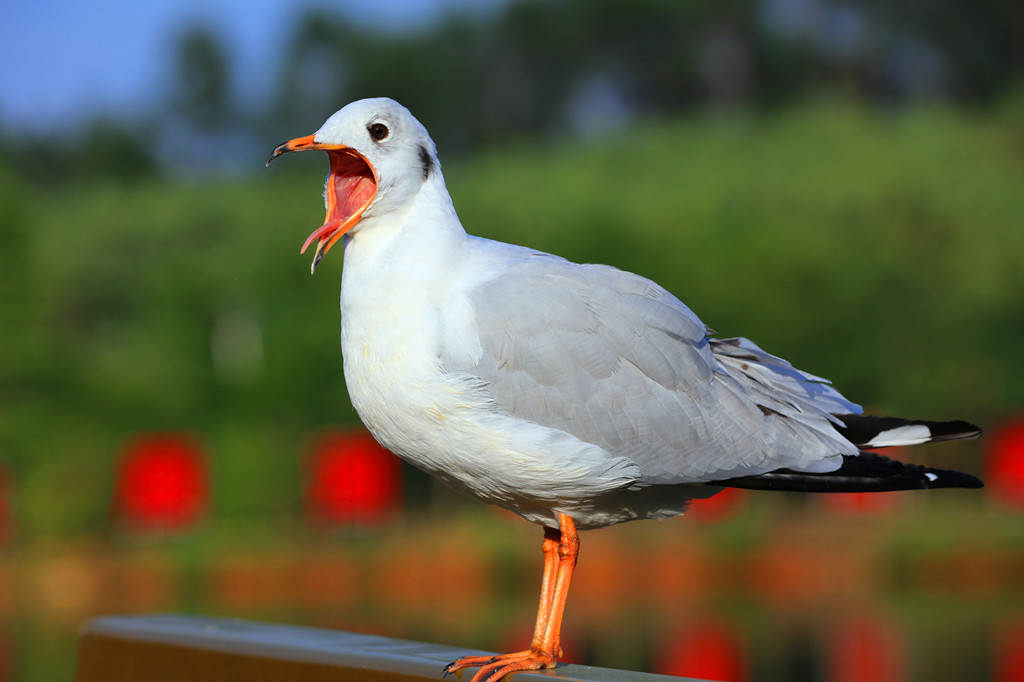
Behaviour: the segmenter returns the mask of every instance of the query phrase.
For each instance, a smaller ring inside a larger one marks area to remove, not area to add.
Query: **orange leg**
[[[560,628],[572,574],[576,565],[579,546],[579,540],[573,521],[567,516],[559,514],[560,530],[545,527],[545,538],[542,545],[544,556],[544,568],[537,619],[533,638],[529,649],[514,653],[490,657],[486,656],[472,656],[460,658],[443,668],[444,676],[464,668],[481,666],[470,682],[495,682],[509,673],[525,670],[535,670],[554,667],[560,654]]]
[[[542,543],[542,550],[544,557],[544,564],[539,605],[534,634],[531,643],[531,649],[541,646],[544,634],[543,629],[548,620],[551,609],[558,567],[558,552],[560,544],[560,530],[544,527],[544,539]]]

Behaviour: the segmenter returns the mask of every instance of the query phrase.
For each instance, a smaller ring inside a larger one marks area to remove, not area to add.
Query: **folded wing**
[[[475,373],[490,391],[497,411],[568,433],[636,463],[641,474],[637,484],[646,485],[704,482],[756,475],[782,468],[824,473],[841,467],[843,455],[855,455],[859,449],[836,429],[843,425],[831,412],[854,413],[861,411],[821,379],[801,372],[744,339],[710,340],[705,326],[689,308],[654,282],[608,266],[580,265],[542,254],[532,254],[510,263],[502,272],[469,291],[481,352],[473,361],[443,357],[447,370]]]

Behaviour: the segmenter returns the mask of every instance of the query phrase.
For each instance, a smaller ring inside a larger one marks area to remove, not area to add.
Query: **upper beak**
[[[266,163],[267,166],[278,157],[286,153],[298,151],[332,149],[337,148],[337,145],[325,145],[319,144],[314,141],[314,136],[313,134],[293,139],[283,143],[274,148]]]

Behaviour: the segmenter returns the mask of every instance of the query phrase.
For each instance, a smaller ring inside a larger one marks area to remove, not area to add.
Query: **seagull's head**
[[[361,220],[382,215],[398,208],[439,170],[435,146],[426,130],[405,107],[387,97],[355,101],[332,115],[316,133],[286,141],[275,148],[266,164],[285,153],[308,150],[327,151],[330,167],[325,186],[326,219],[324,224],[309,236],[302,248],[303,253],[313,241],[317,242],[311,272],[315,270],[323,256],[343,235],[356,229]]]

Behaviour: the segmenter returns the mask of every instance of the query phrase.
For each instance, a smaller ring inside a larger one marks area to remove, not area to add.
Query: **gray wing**
[[[538,254],[515,261],[497,276],[477,286],[468,294],[478,329],[481,352],[476,360],[441,358],[447,370],[472,372],[485,383],[499,411],[568,433],[636,463],[642,474],[639,484],[661,484],[707,481],[761,473],[783,467],[814,471],[831,471],[841,464],[841,454],[854,454],[858,450],[835,431],[830,413],[860,411],[820,379],[800,372],[744,339],[711,340],[700,319],[681,302],[651,280],[607,266],[579,265],[554,257]]]

